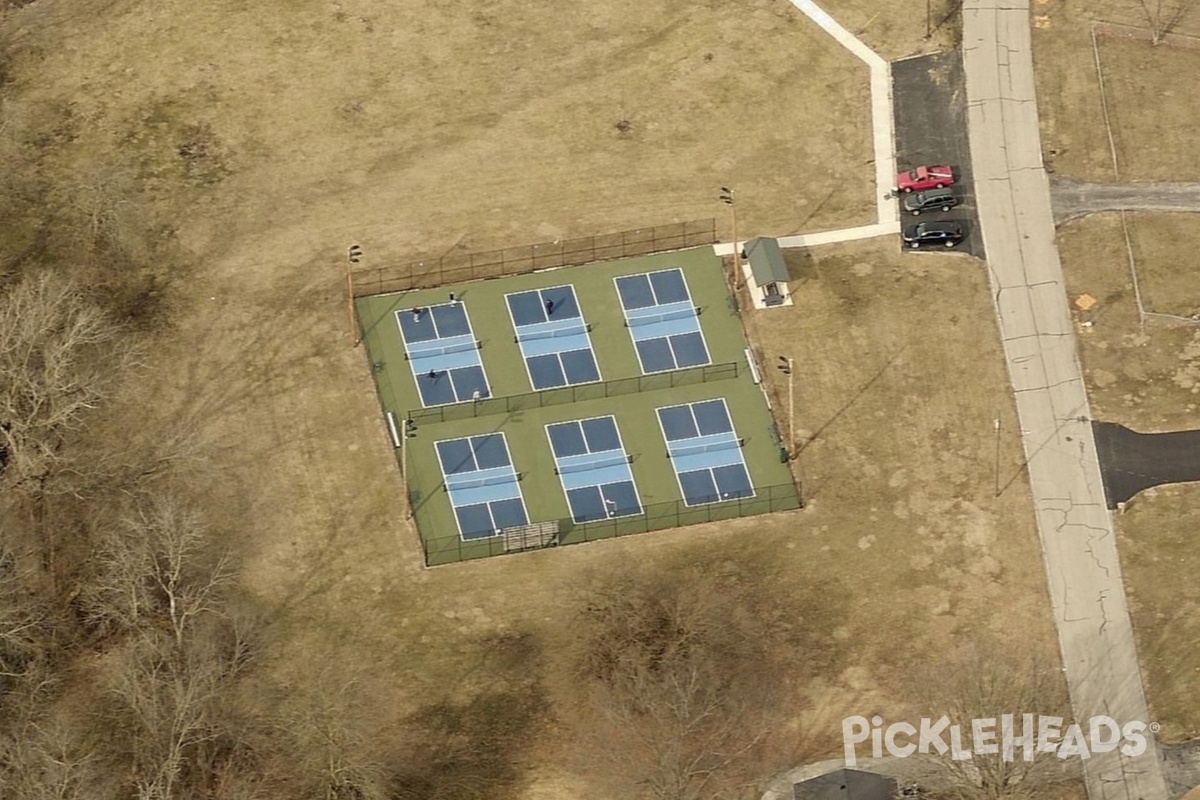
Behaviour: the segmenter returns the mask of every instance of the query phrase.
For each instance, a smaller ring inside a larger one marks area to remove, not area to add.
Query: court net
[[[738,449],[744,445],[744,439],[739,438],[710,443],[689,445],[684,445],[672,443],[669,449],[669,454],[671,458],[702,453]]]
[[[592,331],[592,323],[580,324],[562,328],[535,330],[527,330],[517,329],[517,334],[514,338],[514,342],[517,342],[575,336]]]
[[[625,322],[626,327],[636,327],[658,323],[671,320],[690,318],[699,316],[701,310],[696,307],[689,307],[653,314],[639,315],[635,317],[628,317]]]
[[[592,459],[559,466],[555,470],[556,474],[563,475],[583,472],[602,469],[613,466],[631,463],[632,457],[620,451],[599,455]]]
[[[474,488],[491,485],[499,485],[519,482],[520,476],[516,473],[507,473],[495,475],[473,477],[469,473],[464,475],[451,474],[446,476],[445,481],[447,489],[463,489]]]
[[[470,340],[441,346],[420,344],[409,345],[408,350],[405,354],[405,359],[421,358],[480,349],[482,343],[477,340]]]

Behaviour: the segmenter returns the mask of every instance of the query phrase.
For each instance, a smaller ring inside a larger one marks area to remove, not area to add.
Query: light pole
[[[413,419],[407,418],[404,421],[401,439],[401,471],[404,484],[406,519],[412,519],[412,503],[408,478],[407,459],[407,440],[417,435],[417,427]]]
[[[789,460],[794,459],[795,449],[794,420],[794,358],[782,355],[778,357],[781,363],[777,367],[788,376],[788,444],[787,451]]]
[[[1001,420],[998,414],[994,421],[994,428],[996,436],[995,441],[995,458],[994,463],[995,497],[999,497],[1001,493],[999,470],[1000,464],[1001,432]]]
[[[353,347],[357,347],[360,342],[359,331],[355,316],[352,265],[359,263],[362,257],[362,249],[360,245],[355,244],[348,247],[347,271],[346,269],[348,311],[352,336]]]
[[[740,248],[737,235],[737,222],[734,192],[731,188],[725,187],[721,187],[720,200],[724,203],[729,206],[731,215],[733,243],[734,292],[740,287]]]

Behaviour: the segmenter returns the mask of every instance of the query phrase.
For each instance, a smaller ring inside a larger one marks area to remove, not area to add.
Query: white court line
[[[731,429],[725,432],[732,436],[735,443],[739,440],[737,429],[724,397],[716,397],[705,400],[700,400],[655,408],[656,416],[667,450],[668,458],[675,473],[681,497],[688,508],[693,508],[730,502],[743,499],[752,499],[757,496],[757,491],[742,449],[739,444],[739,453],[740,463],[750,484],[751,494],[743,498],[718,499],[714,501],[695,503],[690,503],[682,485],[682,476],[672,451],[672,444],[682,445],[689,439],[703,438],[706,434],[701,434],[699,423],[695,410],[696,405],[709,402],[720,401],[723,407]],[[670,440],[666,434],[661,412],[668,409],[688,407],[698,435],[687,439]],[[719,493],[720,489],[715,476],[715,467],[704,467],[709,473],[715,490]],[[689,472],[698,472],[702,470],[689,470]]]
[[[564,498],[572,515],[572,521],[579,525],[588,523],[577,518],[566,487],[564,475],[560,470],[559,456],[555,453],[550,428],[559,425],[573,423],[580,426],[580,434],[589,450],[589,454],[600,452],[615,452],[619,450],[626,459],[627,471],[638,505],[638,512],[633,514],[609,515],[607,509],[607,501],[603,494],[603,487],[611,484],[591,484],[590,488],[598,488],[605,511],[605,519],[617,519],[645,514],[645,505],[640,496],[632,469],[632,464],[629,460],[630,454],[624,447],[618,424],[614,415],[603,415],[577,420],[568,420],[544,425],[552,456],[554,460]],[[604,451],[592,451],[582,430],[582,423],[596,419],[607,419],[611,420],[618,439],[618,448]]]

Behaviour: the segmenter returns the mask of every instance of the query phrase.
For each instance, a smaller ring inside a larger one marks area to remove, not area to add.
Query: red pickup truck
[[[897,177],[897,187],[899,191],[904,192],[921,191],[936,188],[942,188],[954,184],[955,178],[952,169],[949,165],[937,165],[935,166],[919,166],[907,171],[899,173]]]

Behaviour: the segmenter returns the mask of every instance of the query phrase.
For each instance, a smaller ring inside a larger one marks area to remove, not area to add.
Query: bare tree
[[[766,645],[771,639],[763,624],[768,618],[747,589],[698,570],[675,576],[658,575],[616,579],[590,596],[581,620],[581,672],[593,689],[593,699],[614,733],[609,753],[656,800],[694,800],[719,796],[725,775],[736,762],[747,758],[768,733],[772,715],[780,707],[781,683],[777,652]]]
[[[953,723],[969,725],[973,719],[998,719],[1003,714],[1014,714],[1018,725],[1024,713],[1070,717],[1065,682],[1052,654],[1012,645],[986,641],[968,646],[942,659],[919,679],[919,692],[928,713],[934,716],[944,715]],[[956,760],[950,752],[932,757],[944,782],[949,787],[946,796],[960,800],[1026,800],[1040,796],[1048,783],[1064,779],[1062,765],[1053,752],[1028,752],[1007,753],[1001,748],[993,755],[973,753],[971,758]]]
[[[81,596],[89,620],[101,628],[112,630],[134,630],[149,626],[165,625],[171,632],[175,648],[182,648],[190,628],[198,617],[207,614],[220,614],[222,610],[221,594],[234,577],[229,568],[227,555],[214,555],[211,539],[199,515],[173,495],[154,495],[146,499],[116,527],[102,533],[101,543],[94,558],[96,574]]]
[[[1196,0],[1169,0],[1165,3],[1161,0],[1139,0],[1140,5],[1151,31],[1153,45],[1161,44],[1169,34],[1175,30],[1196,4]]]
[[[109,660],[104,683],[117,704],[112,712],[126,741],[133,789],[139,800],[171,800],[193,796],[244,795],[249,784],[245,749],[244,738],[250,724],[235,710],[235,687],[249,664],[247,642],[225,617],[211,617],[189,628],[181,645],[170,635],[148,627],[125,641]]]
[[[25,499],[30,534],[37,539],[44,573],[53,585],[57,577],[54,528],[43,524],[46,497],[58,491],[69,491],[69,484],[55,481],[72,458],[67,438],[83,426],[85,415],[104,399],[132,361],[132,351],[117,337],[118,330],[75,284],[47,272],[23,279],[0,296],[0,492],[7,490]]]
[[[52,713],[36,721],[28,722],[5,742],[0,739],[0,761],[8,777],[6,796],[19,797],[23,800],[88,800],[95,797],[98,784],[103,780],[97,766],[97,755],[80,734],[78,726]]]
[[[31,664],[40,657],[45,633],[48,627],[48,615],[43,604],[29,589],[26,578],[21,574],[15,554],[0,540],[0,695],[8,682],[25,675]]]
[[[216,734],[211,723],[214,704],[219,700],[225,670],[219,662],[199,658],[189,649],[184,659],[167,640],[145,632],[129,642],[111,666],[110,689],[129,718],[124,730],[130,739],[135,790],[139,800],[174,800],[188,783],[187,770],[201,747],[215,738]]]
[[[344,668],[324,669],[314,673],[307,692],[301,691],[292,711],[282,719],[280,725],[296,746],[291,752],[291,758],[307,796],[324,800],[384,800],[387,796],[384,770],[374,755],[378,747],[367,734],[363,720],[364,703],[356,682],[346,677]]]
[[[137,262],[144,262],[148,255],[139,221],[145,219],[148,209],[137,199],[141,196],[129,169],[113,164],[95,165],[81,173],[75,172],[64,187],[63,204],[67,210],[68,228],[76,233],[86,257],[91,258],[103,248],[115,248]]]
[[[40,490],[53,467],[62,461],[65,435],[81,427],[83,416],[101,402],[127,365],[116,352],[117,329],[74,283],[47,273],[23,279],[0,297],[0,456],[0,485],[29,492]]]

